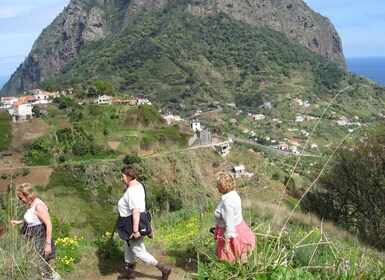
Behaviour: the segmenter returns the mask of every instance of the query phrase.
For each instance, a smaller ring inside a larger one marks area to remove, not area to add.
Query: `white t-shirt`
[[[144,212],[146,207],[145,202],[145,193],[142,184],[138,183],[137,185],[134,185],[127,188],[123,196],[118,202],[118,210],[121,217],[127,217],[131,215],[132,215],[132,209],[135,208],[139,208],[140,212]]]
[[[28,208],[24,215],[24,222],[28,225],[26,226],[30,227],[42,224],[41,220],[39,218],[36,214],[36,206],[40,203],[41,203],[46,207],[47,207],[40,199],[36,198],[35,201],[35,203],[31,206],[33,207]]]
[[[234,190],[222,195],[222,201],[218,205],[216,209],[214,214],[216,223],[219,227],[226,228],[225,234],[225,238],[233,238],[237,236],[235,227],[241,223],[243,219],[242,212],[241,198],[235,190]]]

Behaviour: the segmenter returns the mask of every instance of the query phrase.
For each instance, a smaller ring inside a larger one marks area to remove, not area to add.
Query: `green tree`
[[[113,95],[115,91],[115,90],[112,84],[106,81],[101,80],[97,80],[95,83],[95,88],[96,94],[101,95]]]
[[[364,141],[360,141],[353,145],[340,150],[336,155],[335,159],[329,170],[324,173],[320,178],[314,190],[308,193],[305,198],[303,204],[303,208],[317,213],[320,217],[331,220],[358,236],[363,241],[380,249],[385,249],[385,238],[384,234],[385,228],[385,156],[385,126],[383,124],[367,136]]]

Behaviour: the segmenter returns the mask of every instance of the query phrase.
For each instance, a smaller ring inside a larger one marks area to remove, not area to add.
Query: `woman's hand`
[[[137,232],[133,232],[131,236],[131,238],[135,238],[136,239],[140,237],[141,236],[138,230]]]
[[[8,222],[10,223],[10,224],[15,226],[16,225],[24,224],[22,223],[25,221],[21,220],[12,220]]]
[[[223,250],[226,254],[227,253],[230,251],[230,239],[226,238],[225,239],[225,244],[223,248]]]
[[[51,244],[47,243],[46,243],[44,247],[44,256],[48,257],[47,256],[52,252],[52,249]]]

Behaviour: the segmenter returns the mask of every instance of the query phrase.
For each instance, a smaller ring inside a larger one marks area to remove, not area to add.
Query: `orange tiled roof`
[[[31,95],[22,97],[17,101],[12,104],[12,106],[18,106],[23,104],[29,101],[33,101],[37,99],[33,96],[29,96]]]

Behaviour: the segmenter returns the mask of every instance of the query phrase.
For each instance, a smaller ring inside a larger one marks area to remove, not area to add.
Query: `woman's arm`
[[[45,256],[49,255],[52,251],[51,241],[52,239],[52,224],[49,212],[48,213],[48,208],[42,203],[38,203],[35,208],[35,212],[39,219],[45,224],[46,228],[46,242],[44,248],[44,254]]]
[[[135,239],[136,238],[140,237],[139,228],[140,213],[140,209],[138,208],[133,208],[132,211],[133,227],[133,231],[132,235]]]
[[[226,225],[225,238],[231,238],[236,237],[236,233],[235,216],[235,211],[233,205],[230,204],[225,202],[223,206],[222,212],[222,216],[224,220]]]
[[[24,223],[24,220],[11,220],[8,222],[12,225],[19,225]]]

